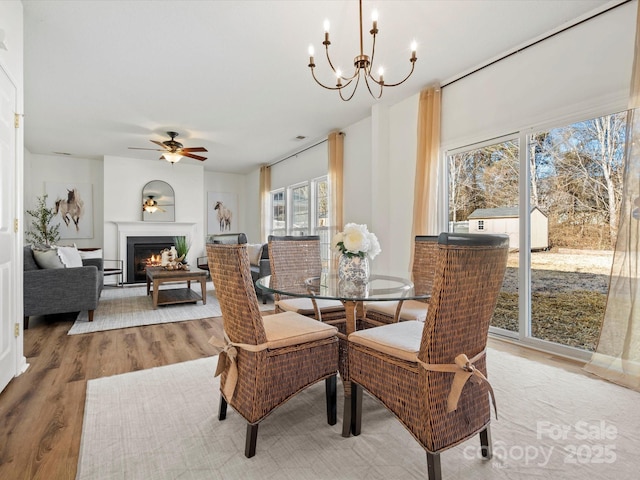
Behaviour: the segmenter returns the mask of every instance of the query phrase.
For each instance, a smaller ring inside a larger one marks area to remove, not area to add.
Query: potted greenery
[[[26,232],[26,236],[27,240],[34,244],[43,244],[47,245],[54,244],[60,239],[59,229],[59,225],[52,225],[51,222],[56,213],[53,208],[47,208],[46,202],[48,195],[47,194],[37,198],[37,204],[35,209],[26,211],[33,219],[30,230]]]
[[[186,256],[191,246],[188,244],[186,236],[180,236],[178,237],[174,237],[174,243],[176,250],[177,254],[177,258],[176,260],[186,264],[187,262]]]

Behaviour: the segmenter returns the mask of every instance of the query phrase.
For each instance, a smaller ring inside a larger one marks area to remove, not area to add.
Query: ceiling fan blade
[[[181,154],[182,156],[195,159],[198,160],[203,161],[207,159],[207,157],[205,157],[193,154],[186,152],[183,151]]]
[[[159,141],[151,140],[151,142],[156,144],[163,148],[164,150],[168,150],[168,148],[163,143]]]
[[[209,151],[205,148],[203,147],[191,147],[187,148],[183,148],[179,150],[182,152],[205,152]]]
[[[127,147],[130,149],[144,150],[153,151],[165,151],[164,149],[160,150],[162,149],[145,148],[137,147]]]

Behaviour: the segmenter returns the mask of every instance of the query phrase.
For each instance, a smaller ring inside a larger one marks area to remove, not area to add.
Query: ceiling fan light
[[[163,156],[167,161],[173,164],[178,162],[180,161],[182,157],[179,153],[173,152],[167,152],[169,153],[164,153]]]

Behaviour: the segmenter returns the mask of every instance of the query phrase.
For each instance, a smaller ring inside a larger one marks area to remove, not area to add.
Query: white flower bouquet
[[[350,223],[345,226],[344,231],[337,233],[332,240],[332,249],[337,253],[350,257],[356,257],[365,258],[367,255],[371,260],[381,252],[380,244],[375,234],[369,232],[366,224],[360,224]]]

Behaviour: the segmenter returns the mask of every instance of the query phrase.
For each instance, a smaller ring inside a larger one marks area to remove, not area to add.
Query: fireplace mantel
[[[156,222],[134,221],[114,221],[113,223],[117,226],[118,244],[118,259],[123,260],[125,266],[127,264],[127,237],[132,236],[185,236],[188,243],[193,243],[196,233],[196,223],[186,222]],[[128,278],[123,281],[128,281]]]

